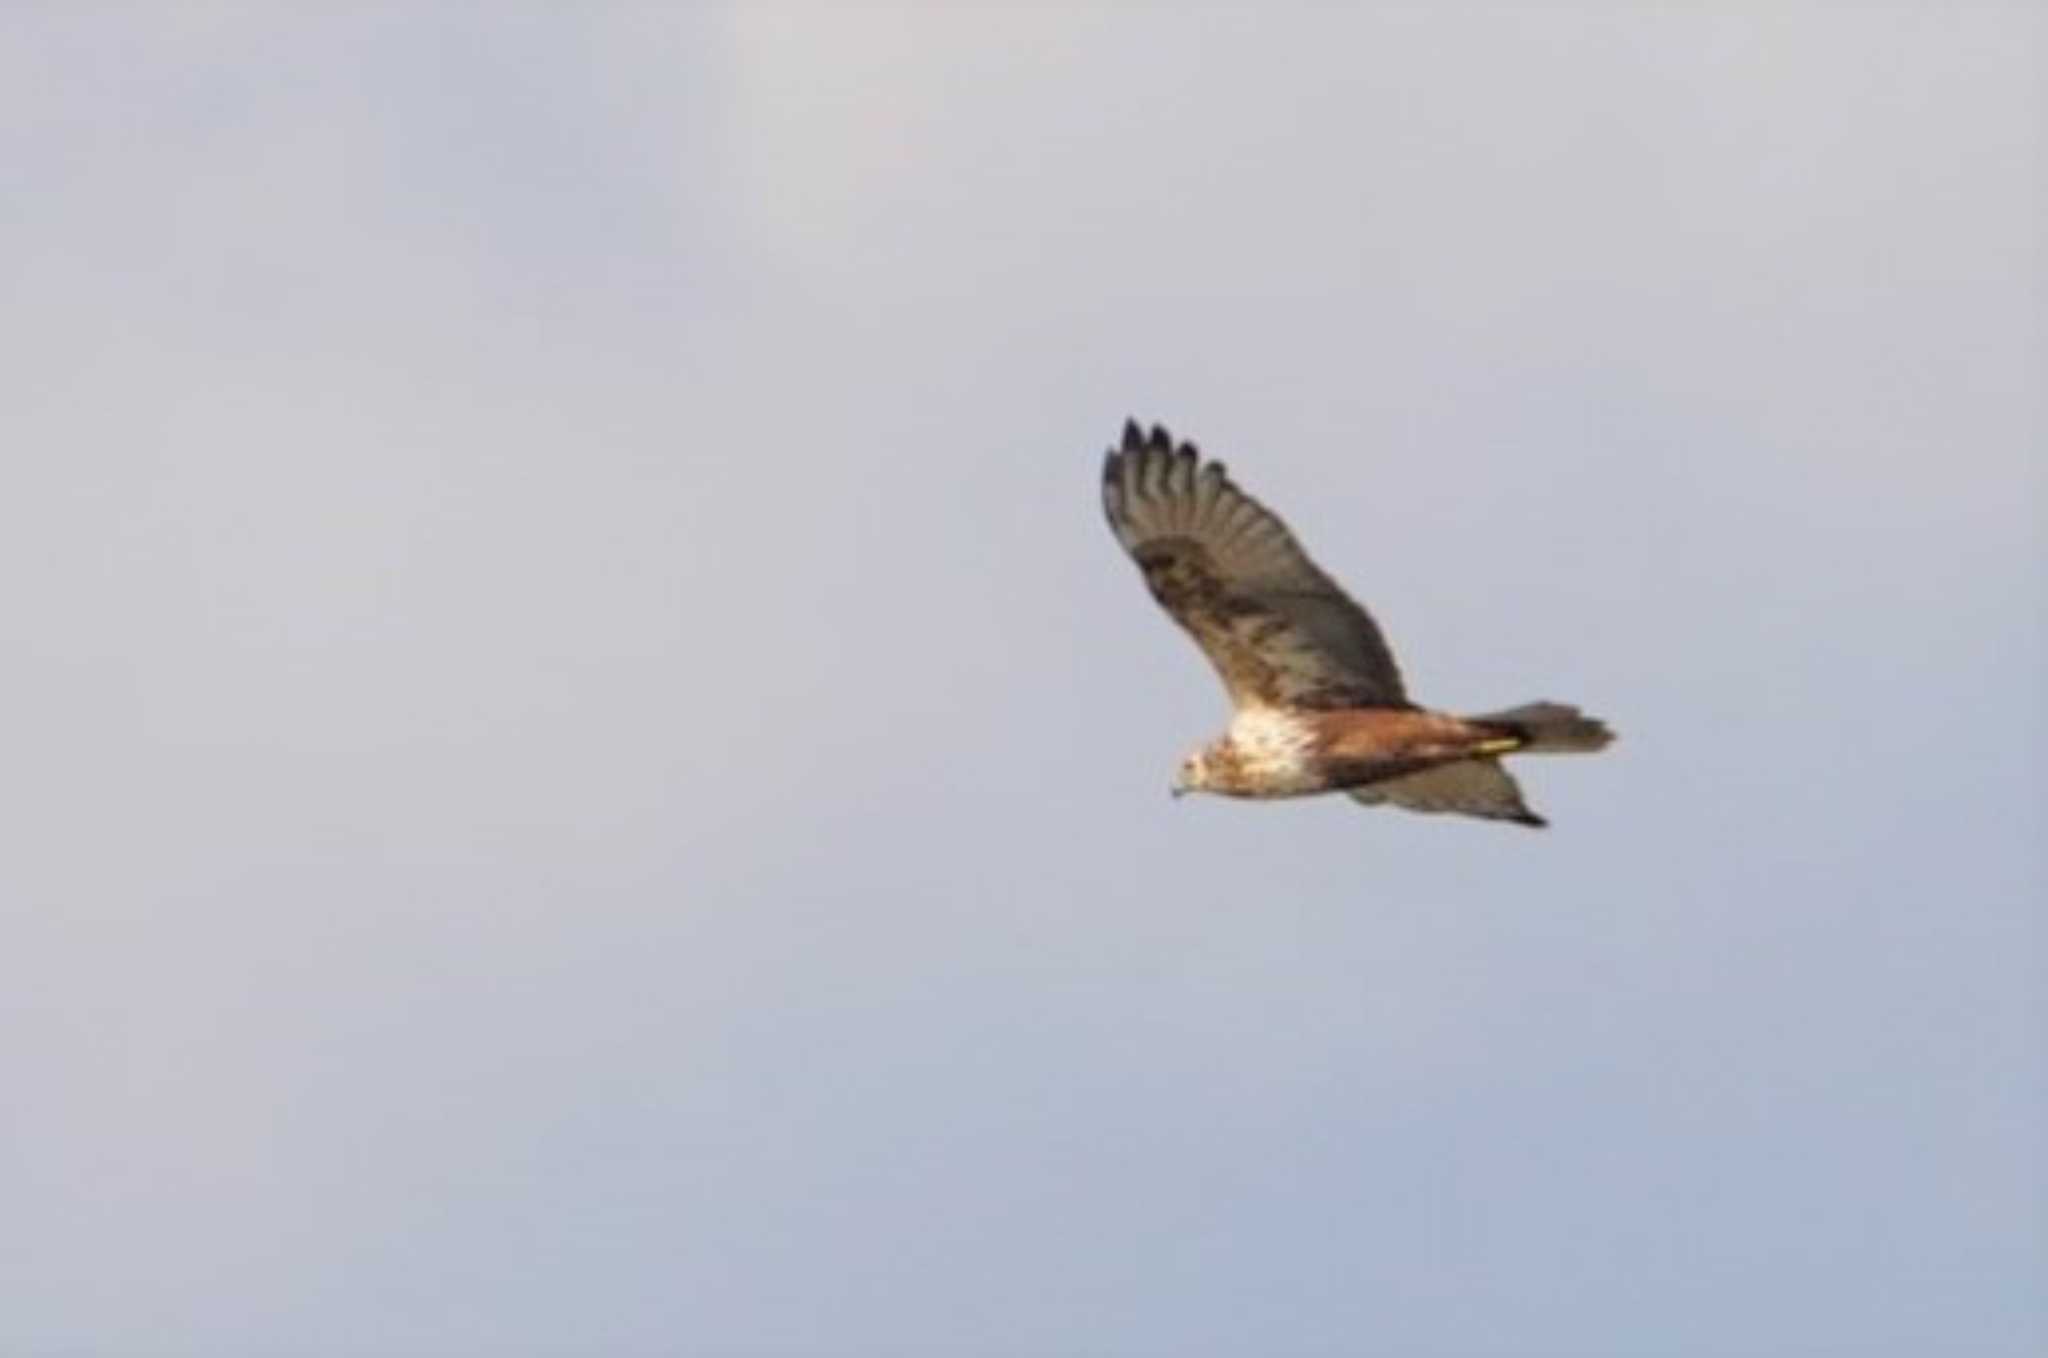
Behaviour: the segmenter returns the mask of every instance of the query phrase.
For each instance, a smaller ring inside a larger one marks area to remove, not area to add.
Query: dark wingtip
[[[1150,456],[1162,455],[1192,464],[1201,464],[1201,450],[1191,441],[1177,441],[1165,425],[1157,423],[1147,426],[1142,425],[1133,417],[1127,417],[1122,429],[1120,443],[1112,447],[1105,462],[1105,480],[1115,480],[1120,474],[1118,462],[1132,454],[1144,455],[1138,466],[1151,466]],[[1219,476],[1223,474],[1223,465],[1219,462],[1212,464]]]
[[[1516,823],[1534,829],[1543,829],[1548,828],[1549,822],[1541,816],[1525,809],[1522,813],[1511,818]]]

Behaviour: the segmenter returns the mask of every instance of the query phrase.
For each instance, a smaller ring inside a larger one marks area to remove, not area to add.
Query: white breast
[[[1305,764],[1312,737],[1309,726],[1297,715],[1273,708],[1246,708],[1236,713],[1228,729],[1229,742],[1236,749],[1248,772],[1269,777],[1299,770]]]

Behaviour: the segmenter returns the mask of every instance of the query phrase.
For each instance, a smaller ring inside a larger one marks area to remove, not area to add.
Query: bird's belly
[[[1234,798],[1258,800],[1275,800],[1311,796],[1334,790],[1329,784],[1320,780],[1303,778],[1246,781],[1239,785],[1221,786],[1214,790]]]
[[[1236,796],[1251,798],[1281,798],[1305,796],[1329,790],[1331,785],[1321,770],[1306,760],[1294,758],[1244,759],[1236,770],[1233,785],[1225,790]]]

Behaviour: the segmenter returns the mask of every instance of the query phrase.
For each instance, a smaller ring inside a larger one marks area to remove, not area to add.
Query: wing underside
[[[1391,805],[1418,812],[1459,814],[1541,827],[1547,823],[1527,806],[1515,780],[1493,757],[1463,759],[1348,790],[1350,796],[1365,805]]]

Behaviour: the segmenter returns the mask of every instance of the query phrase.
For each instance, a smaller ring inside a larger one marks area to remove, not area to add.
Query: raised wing
[[[1220,462],[1203,462],[1193,444],[1175,444],[1166,430],[1156,425],[1148,435],[1131,421],[1104,463],[1102,499],[1111,528],[1138,565],[1154,597],[1199,644],[1219,673],[1235,706],[1406,706],[1402,680],[1389,650],[1373,620],[1312,562],[1278,517],[1233,485]]]

